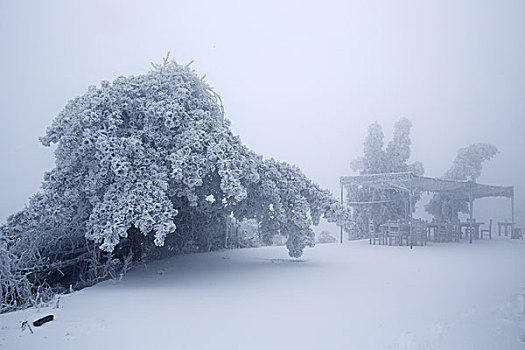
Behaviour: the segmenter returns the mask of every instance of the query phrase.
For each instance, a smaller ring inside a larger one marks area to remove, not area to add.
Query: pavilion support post
[[[413,197],[412,180],[410,181],[409,198],[409,222],[410,226],[409,228],[410,232],[409,233],[410,247],[412,250],[413,246]]]
[[[344,197],[344,187],[342,183],[341,182],[340,189],[340,200],[342,205],[343,205]],[[344,224],[342,221],[340,231],[340,242],[342,245],[343,241],[343,230]]]
[[[470,218],[469,223],[470,221],[469,228],[469,243],[472,243],[472,238],[474,229],[473,228],[473,215],[474,203],[472,191],[472,182],[470,182],[469,185],[469,210]]]

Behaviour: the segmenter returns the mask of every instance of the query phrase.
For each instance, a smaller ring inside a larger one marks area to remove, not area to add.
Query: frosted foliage
[[[411,153],[410,149],[411,143],[410,134],[412,123],[406,118],[401,118],[394,126],[393,138],[388,144],[385,151],[384,146],[384,135],[381,126],[376,122],[369,126],[363,149],[364,156],[356,159],[351,162],[351,169],[362,174],[374,174],[394,172],[402,172],[411,171],[418,175],[422,175],[424,171],[422,163],[418,162],[407,164],[409,158]]]
[[[24,210],[8,217],[6,224],[0,227],[0,312],[18,308],[25,305],[35,298],[35,293],[42,297],[46,296],[47,285],[40,283],[38,271],[42,271],[43,276],[49,272],[49,268],[55,261],[60,252],[69,251],[76,248],[75,244],[79,239],[83,240],[87,208],[89,204],[75,203],[76,192],[68,192],[61,196],[51,191],[46,191],[33,196]]]
[[[187,68],[171,63],[166,63],[146,75],[126,78],[120,77],[112,83],[103,82],[100,88],[91,87],[85,95],[70,102],[48,130],[42,141],[46,145],[57,143],[56,168],[48,178],[46,187],[62,193],[80,188],[93,207],[86,229],[88,238],[101,242],[104,250],[111,251],[119,241],[119,237],[126,237],[128,228],[135,225],[144,235],[155,231],[155,244],[162,245],[167,234],[174,232],[176,228],[173,219],[177,214],[169,195],[186,196],[191,206],[196,206],[199,200],[194,189],[202,185],[204,176],[217,169],[221,178],[221,188],[226,196],[241,200],[246,194],[238,179],[241,176],[254,176],[241,169],[243,159],[239,154],[233,159],[229,156],[236,153],[231,144],[233,137],[228,129],[229,123],[224,118],[216,96],[207,85]]]
[[[402,172],[407,171],[407,165],[406,163],[410,156],[410,147],[411,143],[410,136],[410,132],[412,125],[410,121],[406,118],[402,118],[395,124],[394,129],[393,138],[386,148],[386,157],[390,163],[389,166],[389,171],[394,172]]]
[[[464,148],[459,149],[451,167],[446,173],[443,178],[447,179],[475,181],[481,174],[483,162],[489,160],[497,154],[498,150],[496,146],[486,143],[477,143]],[[458,213],[469,213],[468,201],[455,198],[446,194],[436,194],[425,207],[426,211],[438,220],[459,221]]]
[[[418,161],[408,164],[407,170],[410,172],[411,172],[416,175],[420,175],[420,176],[424,174],[424,167],[422,163],[423,162]]]
[[[306,245],[313,245],[313,233],[310,226],[318,223],[322,214],[334,222],[348,214],[330,194],[309,181],[297,168],[260,157],[247,149],[229,129],[230,122],[224,118],[220,100],[208,85],[187,67],[166,60],[145,75],[118,78],[111,83],[104,80],[99,87],[90,87],[87,93],[70,101],[41,139],[44,145],[56,144],[56,167],[45,175],[43,198],[38,197],[20,214],[27,217],[22,226],[39,234],[43,227],[52,226],[66,238],[72,226],[78,234],[96,242],[101,249],[110,252],[134,229],[145,237],[151,237],[155,246],[163,246],[172,233],[180,231],[169,243],[169,249],[176,251],[209,250],[217,247],[225,240],[209,232],[219,232],[229,214],[234,213],[237,219],[253,218],[273,234],[283,233],[288,237],[290,254],[297,257]],[[13,232],[12,219],[6,226],[6,231]],[[44,226],[36,218],[53,222]],[[54,210],[65,214],[56,215]],[[38,199],[44,204],[36,205]]]
[[[473,144],[459,150],[451,168],[445,174],[444,178],[448,179],[467,180],[475,181],[481,174],[483,162],[492,158],[498,153],[497,147],[493,145],[485,143],[476,143],[478,144]]]
[[[243,217],[254,218],[261,222],[261,230],[263,242],[271,244],[274,232],[287,237],[286,245],[292,257],[299,257],[306,246],[313,246],[315,242],[315,234],[311,228],[312,224],[317,225],[321,217],[325,217],[330,222],[343,222],[350,219],[350,213],[348,208],[342,206],[328,191],[320,189],[318,185],[312,183],[298,168],[271,159],[259,163],[260,185],[250,187],[246,201],[239,202],[234,208],[234,215]]]
[[[384,171],[385,163],[385,153],[383,149],[384,141],[384,135],[381,126],[377,122],[370,125],[368,130],[368,134],[365,140],[364,145],[364,159],[362,173],[366,173],[371,174],[380,173]]]
[[[210,164],[220,159],[211,159],[214,153],[206,154],[205,148],[213,142],[217,151],[228,152],[215,141],[228,134],[228,123],[222,118],[222,111],[212,90],[186,67],[167,62],[146,75],[134,77],[120,77],[112,83],[103,82],[100,88],[91,87],[85,95],[70,102],[54,122],[42,139],[43,145],[58,144],[56,152],[56,167],[46,178],[45,188],[60,193],[71,191],[82,191],[81,195],[88,200],[93,209],[87,224],[87,237],[101,243],[104,250],[111,251],[131,226],[136,226],[144,235],[155,232],[155,244],[162,245],[167,234],[174,232],[176,228],[173,220],[178,213],[169,197],[172,191],[175,195],[186,196],[192,205],[196,205],[197,199],[192,189],[202,185],[202,178],[216,166]],[[238,199],[242,198],[243,190],[238,182],[225,173],[222,179],[222,188],[229,195]],[[170,192],[170,181],[177,184]]]
[[[166,62],[147,75],[132,77],[120,77],[112,83],[103,82],[100,88],[91,87],[85,95],[70,102],[48,130],[42,141],[46,146],[57,142],[56,167],[47,179],[46,188],[62,193],[80,190],[94,208],[87,223],[87,237],[101,243],[104,250],[111,251],[131,226],[138,227],[144,236],[154,231],[156,245],[163,245],[166,235],[176,230],[174,219],[177,214],[170,197],[186,197],[190,206],[197,206],[200,200],[195,189],[203,185],[205,177],[216,171],[220,177],[220,187],[224,196],[238,202],[246,197],[246,190],[239,180],[257,181],[257,174],[246,158],[248,152],[238,152],[243,148],[229,130],[229,122],[223,118],[223,112],[216,95],[206,84],[187,68],[171,62]]]

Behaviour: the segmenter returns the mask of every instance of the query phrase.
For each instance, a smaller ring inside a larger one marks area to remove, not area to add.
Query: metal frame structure
[[[510,198],[511,202],[512,227],[511,232],[514,226],[514,186],[495,186],[480,184],[473,181],[441,179],[416,175],[410,172],[404,172],[402,173],[396,173],[376,174],[352,176],[344,176],[340,178],[341,198],[341,203],[344,203],[344,188],[350,186],[366,187],[368,188],[397,190],[408,194],[408,198],[410,218],[410,225],[412,222],[413,202],[414,192],[423,192],[446,193],[453,196],[458,199],[469,200],[470,223],[473,220],[474,200],[486,197],[505,197]],[[378,203],[386,201],[378,202],[359,202],[347,203],[347,205],[353,206]],[[472,225],[471,223],[470,238],[470,243],[472,243]],[[343,229],[341,226],[341,242],[342,244]]]

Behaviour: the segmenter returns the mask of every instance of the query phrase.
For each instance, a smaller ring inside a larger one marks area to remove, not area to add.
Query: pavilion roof
[[[480,184],[473,181],[434,178],[416,175],[410,172],[392,173],[349,176],[344,176],[340,178],[340,184],[346,188],[354,186],[358,186],[381,189],[392,189],[404,191],[423,191],[450,194],[457,198],[466,199],[470,198],[475,199],[487,197],[513,197],[514,191],[512,186],[496,186]]]

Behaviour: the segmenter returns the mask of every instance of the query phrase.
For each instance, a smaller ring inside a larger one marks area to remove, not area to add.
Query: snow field
[[[182,256],[137,266],[120,281],[109,281],[61,297],[58,310],[49,306],[0,315],[0,349],[142,349],[146,348],[199,349],[523,349],[525,330],[524,298],[525,288],[525,242],[500,238],[491,240],[430,245],[411,249],[405,247],[371,246],[365,241],[318,245],[313,249],[307,249],[301,259],[290,259],[284,246],[222,251]],[[55,320],[33,330],[34,334],[20,329],[20,321],[31,321],[50,313],[55,314]]]

